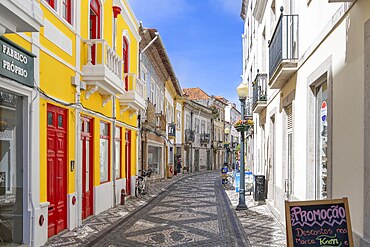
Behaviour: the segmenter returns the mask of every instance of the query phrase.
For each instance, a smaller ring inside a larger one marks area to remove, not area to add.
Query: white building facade
[[[267,187],[267,204],[276,217],[285,224],[284,200],[315,200],[348,197],[355,242],[355,246],[370,246],[370,155],[368,151],[370,147],[370,101],[368,100],[370,92],[370,73],[368,69],[370,62],[370,2],[366,0],[350,1],[323,1],[243,0],[241,16],[244,20],[243,49],[243,81],[249,84],[250,94],[253,98],[254,140],[254,174],[265,175]]]

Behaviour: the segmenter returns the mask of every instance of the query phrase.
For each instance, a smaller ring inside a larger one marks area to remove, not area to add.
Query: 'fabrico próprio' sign
[[[23,49],[12,42],[3,37],[0,40],[0,75],[4,76],[19,82],[27,86],[34,87],[34,55]]]

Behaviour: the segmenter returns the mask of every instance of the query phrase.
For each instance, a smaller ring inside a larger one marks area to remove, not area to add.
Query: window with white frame
[[[190,115],[188,114],[186,114],[186,122],[185,120],[186,129],[190,129],[191,128],[190,123]]]
[[[205,132],[205,120],[202,120],[201,123],[201,133],[204,134]]]
[[[54,0],[45,0],[46,3],[57,12],[58,15],[60,16],[70,24],[72,24],[72,0],[60,0],[62,1]],[[93,1],[98,1],[96,0],[95,0]]]
[[[110,158],[109,153],[110,147],[109,149],[110,144],[109,129],[109,124],[105,122],[100,122],[100,182],[103,183],[109,181],[110,177],[110,175],[109,170],[110,172],[109,166]]]
[[[155,104],[155,82],[152,78],[151,80],[150,87],[150,102],[153,104]]]
[[[176,113],[176,125],[178,130],[182,129],[181,128],[181,113],[182,112],[178,111]]]
[[[199,119],[197,118],[195,118],[195,133],[199,133]]]

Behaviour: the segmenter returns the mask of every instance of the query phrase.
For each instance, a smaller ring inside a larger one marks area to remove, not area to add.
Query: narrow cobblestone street
[[[246,194],[246,201],[249,209],[244,211],[234,211],[238,201],[238,195],[233,188],[224,189],[220,182],[220,174],[216,172],[193,175],[189,174],[182,174],[163,181],[158,181],[151,184],[150,194],[139,198],[130,198],[125,204],[109,210],[86,220],[81,227],[73,231],[66,231],[51,239],[45,246],[123,246],[229,246],[277,247],[285,246],[285,233],[282,227],[271,214],[266,205],[259,205],[254,202],[251,195]]]
[[[207,173],[192,177],[188,177],[176,183],[152,202],[133,214],[116,227],[98,237],[88,246],[203,246],[249,246],[246,236],[219,182],[219,173]]]

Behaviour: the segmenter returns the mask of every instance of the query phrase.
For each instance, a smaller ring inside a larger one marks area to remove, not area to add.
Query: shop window
[[[24,170],[22,157],[24,157],[23,140],[23,115],[24,111],[23,107],[23,99],[11,93],[0,90],[0,241],[0,245],[11,246],[13,242],[18,244],[13,245],[17,246],[23,242],[23,197],[24,199],[23,186]]]
[[[103,183],[109,181],[110,177],[110,172],[109,174],[110,168],[110,158],[109,149],[110,145],[109,130],[109,124],[101,121],[100,126],[100,182]]]
[[[148,168],[152,170],[153,172],[153,174],[160,175],[160,171],[162,155],[162,148],[160,147],[153,146],[149,145],[148,150]]]

